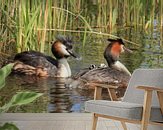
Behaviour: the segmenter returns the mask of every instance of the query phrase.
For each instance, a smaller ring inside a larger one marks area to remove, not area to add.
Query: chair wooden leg
[[[147,130],[148,125],[150,117],[151,106],[152,96],[152,91],[145,91],[144,98],[143,113],[141,124],[141,130]]]
[[[95,113],[93,113],[93,119],[92,126],[92,130],[96,130],[97,123],[98,119],[98,115],[97,117]]]
[[[102,88],[100,87],[95,87],[94,98],[94,100],[100,100],[101,98]]]
[[[125,122],[121,121],[122,126],[124,130],[127,130],[127,126],[126,126]]]
[[[109,88],[108,89],[109,95],[111,99],[111,101],[118,101],[117,95],[116,94],[115,89]]]
[[[163,92],[157,92],[158,97],[161,110],[161,111],[163,115]]]

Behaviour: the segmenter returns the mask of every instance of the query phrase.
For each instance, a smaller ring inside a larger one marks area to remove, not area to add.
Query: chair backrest
[[[144,91],[136,88],[138,86],[147,86],[163,88],[163,69],[138,69],[134,71],[129,82],[128,87],[126,91],[124,96],[123,101],[127,102],[143,104],[144,98]],[[159,106],[158,98],[157,97],[156,93],[153,94],[152,102],[152,106]]]

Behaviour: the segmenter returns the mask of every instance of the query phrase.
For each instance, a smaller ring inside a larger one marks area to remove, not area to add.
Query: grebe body
[[[70,56],[74,56],[72,57],[77,58],[77,56],[73,53],[72,48],[73,50],[73,43],[72,39],[68,37],[67,37],[60,36],[56,37],[56,42],[55,40],[52,44],[51,50],[55,58],[48,56],[40,52],[34,51],[27,51],[16,54],[14,60],[15,64],[13,69],[15,73],[20,73],[28,75],[33,75],[45,77],[51,76],[49,77],[70,77],[71,75],[71,70],[69,65],[67,61],[67,58]]]
[[[96,67],[84,69],[79,72],[73,76],[74,80],[76,80],[76,82],[73,82],[73,85],[77,85],[84,86],[88,84],[86,83],[98,83],[114,85],[122,87],[126,87],[130,78],[131,74],[127,68],[118,60],[121,53],[125,51],[131,52],[131,50],[127,49],[124,45],[124,43],[121,38],[116,40],[112,39],[108,39],[109,43],[104,52],[104,57],[107,62],[108,66]]]

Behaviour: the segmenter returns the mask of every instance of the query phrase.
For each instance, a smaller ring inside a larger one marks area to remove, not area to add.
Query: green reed
[[[44,52],[46,49],[46,45],[49,44],[50,46],[50,41],[54,40],[54,36],[58,34],[66,35],[65,31],[70,33],[76,31],[84,33],[83,44],[85,44],[88,33],[96,34],[101,35],[106,35],[114,38],[113,34],[117,29],[121,28],[132,27],[136,28],[141,26],[142,28],[147,30],[149,28],[153,29],[154,21],[155,19],[159,24],[156,26],[162,28],[163,18],[163,2],[160,0],[111,0],[48,0],[44,0],[40,1],[36,0],[27,0],[29,1],[21,0],[0,0],[0,41],[4,46],[8,44],[11,40],[15,42],[17,52],[20,52],[24,50],[38,50]]]

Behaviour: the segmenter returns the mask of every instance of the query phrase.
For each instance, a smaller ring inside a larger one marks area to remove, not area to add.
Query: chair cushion
[[[85,105],[85,109],[86,111],[95,113],[105,115],[116,117],[124,118],[126,119],[137,120],[141,120],[143,107],[141,104],[131,103],[118,101],[114,101],[98,100],[88,100],[90,101],[86,101]],[[152,108],[151,117],[151,121],[163,122],[163,117],[161,113],[160,108]]]

